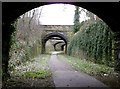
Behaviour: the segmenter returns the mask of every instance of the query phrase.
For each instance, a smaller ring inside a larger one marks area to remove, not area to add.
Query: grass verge
[[[23,76],[25,74],[26,76],[27,73],[34,72],[41,72],[45,71],[43,72],[47,71],[51,72],[50,71],[48,64],[48,61],[50,57],[50,55],[41,54],[43,55],[39,55],[39,56],[35,58],[30,61],[28,61],[18,66],[17,65],[13,71],[12,70],[10,74],[12,75],[10,76]]]
[[[50,55],[46,54],[48,55],[44,54],[42,54],[37,57],[33,59],[32,60],[32,61],[25,62],[25,63],[18,66],[16,66],[16,68],[12,71],[11,71],[10,75],[11,73],[11,79],[8,79],[7,84],[7,89],[12,88],[18,87],[23,88],[33,88],[48,87],[54,87],[54,84],[51,76],[52,74],[49,68],[48,61],[49,61]]]
[[[51,72],[46,70],[41,70],[37,72],[27,72],[23,75],[21,76],[24,78],[38,78],[45,79],[47,77],[51,76]]]
[[[73,57],[66,55],[58,55],[59,59],[60,59],[69,63],[75,70],[83,72],[88,74],[94,77],[107,85],[111,87],[120,87],[120,82],[119,77],[120,79],[120,74],[117,73],[113,70],[115,69],[104,65],[98,64],[96,64],[92,62],[88,61]]]

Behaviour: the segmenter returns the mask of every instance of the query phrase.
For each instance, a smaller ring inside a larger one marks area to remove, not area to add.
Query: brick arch
[[[41,52],[42,54],[45,53],[46,50],[45,47],[46,42],[52,37],[60,37],[62,41],[63,40],[64,41],[66,45],[65,50],[65,54],[67,51],[67,46],[68,40],[66,36],[60,33],[56,32],[51,32],[53,33],[49,33],[42,37],[42,47]]]

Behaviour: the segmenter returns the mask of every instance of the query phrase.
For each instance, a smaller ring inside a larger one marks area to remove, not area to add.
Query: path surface
[[[58,53],[53,52],[50,59],[49,64],[50,67],[53,73],[53,79],[56,87],[103,87],[107,88],[108,87],[96,79],[86,74],[78,72],[79,71],[75,71],[74,68],[73,70],[71,66],[58,59],[57,54]]]

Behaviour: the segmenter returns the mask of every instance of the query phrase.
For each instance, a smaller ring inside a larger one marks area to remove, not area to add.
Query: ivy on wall
[[[75,55],[79,56],[79,53],[81,53],[81,49],[83,51],[86,56],[87,54],[87,59],[88,59],[97,63],[105,64],[106,65],[113,66],[114,61],[112,55],[113,57],[113,50],[112,52],[113,42],[113,34],[109,27],[101,20],[99,20],[97,21],[92,23],[87,26],[81,28],[83,29],[79,29],[81,30],[75,34],[68,47],[68,54],[71,55]],[[85,22],[81,24],[83,24],[83,27],[84,25],[86,22]]]

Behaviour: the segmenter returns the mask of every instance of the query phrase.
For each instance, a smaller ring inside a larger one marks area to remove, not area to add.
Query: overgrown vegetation
[[[68,46],[68,55],[76,56],[79,57],[83,57],[84,59],[92,61],[96,63],[103,64],[113,67],[115,63],[113,55],[114,51],[113,52],[114,46],[114,42],[113,35],[114,35],[110,28],[109,28],[107,24],[98,17],[92,13],[84,9],[80,9],[79,11],[79,7],[76,7],[75,11],[74,20],[74,29],[72,30],[76,31],[73,33],[75,33],[73,37]],[[84,12],[88,18],[84,22],[83,20],[80,24],[79,18],[81,14],[81,12]]]
[[[74,69],[75,68],[77,70],[79,70],[91,75],[99,75],[104,76],[104,74],[107,74],[105,75],[110,74],[114,72],[114,68],[110,67],[100,64],[96,64],[90,61],[85,60],[80,58],[77,58],[65,55],[57,55],[61,58],[59,59],[64,59],[72,65]]]
[[[37,56],[41,53],[41,34],[42,34],[40,29],[40,25],[38,24],[40,24],[39,19],[37,23],[36,17],[37,18],[41,16],[38,14],[37,10],[37,9],[32,10],[34,11],[27,12],[18,18],[14,24],[13,23],[15,31],[12,34],[11,44],[11,48],[9,54],[10,55],[9,68],[10,71],[14,69],[16,65],[17,66],[18,66],[23,63],[29,61],[33,58]],[[36,16],[38,15],[40,16]]]
[[[40,70],[42,71],[34,72],[27,72],[23,75],[21,75],[25,78],[42,78],[43,79],[50,76],[51,75],[50,72],[49,72],[45,70]]]
[[[15,66],[14,70],[10,71],[11,76],[23,76],[26,72],[29,73],[31,72],[36,73],[42,71],[40,72],[50,71],[48,66],[48,62],[50,55],[42,55],[42,54],[34,58],[29,61],[25,62],[18,66]]]
[[[109,27],[101,20],[97,20],[94,22],[92,22],[89,20],[82,23],[83,25],[80,30],[80,31],[75,34],[68,47],[68,54],[70,55],[79,56],[83,51],[83,54],[87,56],[86,59],[86,60],[90,60],[96,63],[105,64],[105,65],[114,66],[113,52],[112,48],[113,50],[113,34]]]
[[[20,65],[15,67],[13,71],[10,71],[11,78],[7,80],[6,85],[7,89],[12,88],[17,88],[15,87],[23,88],[27,88],[31,87],[31,88],[35,87],[33,88],[44,87],[54,87],[54,85],[53,81],[51,77],[52,74],[49,68],[48,62],[50,57],[50,55],[40,55],[32,59],[30,60],[32,61],[28,61]]]

